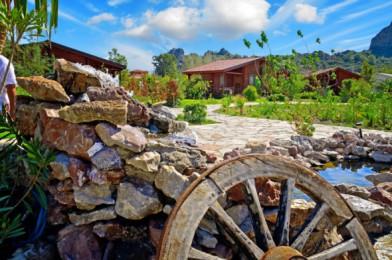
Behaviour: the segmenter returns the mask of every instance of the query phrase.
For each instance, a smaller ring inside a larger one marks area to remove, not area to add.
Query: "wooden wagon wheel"
[[[347,204],[337,191],[325,180],[313,171],[295,162],[274,156],[252,154],[234,158],[213,167],[198,178],[182,195],[178,200],[166,223],[158,250],[157,256],[159,260],[208,259],[223,259],[209,253],[201,247],[194,248],[193,241],[199,224],[205,216],[213,218],[227,243],[237,249],[235,259],[329,259],[343,254],[352,256],[356,259],[377,259],[374,249],[364,229]],[[248,237],[226,212],[224,208],[218,203],[218,197],[225,195],[232,187],[242,185],[245,201],[248,206],[253,226],[254,237]],[[331,219],[331,215],[335,220],[335,224],[347,231],[342,241],[328,248],[303,256],[303,250],[309,238],[316,229],[321,219]],[[272,227],[266,220],[257,193],[255,181],[260,178],[267,178],[281,183],[280,198],[276,224]],[[290,228],[290,220],[291,202],[294,190],[301,191],[312,199],[316,204],[313,210],[302,226],[292,235]]]

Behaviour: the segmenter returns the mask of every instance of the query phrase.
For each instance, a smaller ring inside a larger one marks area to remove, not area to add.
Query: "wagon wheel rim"
[[[162,234],[157,254],[157,259],[221,259],[192,247],[192,242],[201,219],[207,214],[214,217],[227,235],[240,245],[246,259],[275,259],[270,257],[282,250],[280,257],[290,259],[294,256],[302,257],[301,250],[323,216],[330,212],[342,219],[341,223],[348,231],[351,238],[347,239],[340,243],[309,256],[307,259],[327,259],[347,252],[356,251],[362,259],[378,259],[366,232],[347,203],[335,188],[315,172],[294,161],[275,156],[252,154],[234,158],[216,165],[204,173],[187,188],[177,201],[167,221]],[[218,197],[237,184],[241,184],[250,213],[256,238],[252,241],[231,219],[217,201]],[[281,195],[275,232],[269,231],[255,188],[254,182],[255,178],[281,179]],[[293,198],[294,187],[299,189],[311,197],[316,203],[314,209],[294,237],[289,240],[291,202]],[[196,216],[191,212],[185,210],[193,202],[202,203],[201,205],[197,204]],[[296,255],[295,251],[300,252]]]

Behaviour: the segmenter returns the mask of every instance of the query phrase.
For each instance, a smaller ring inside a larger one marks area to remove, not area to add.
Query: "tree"
[[[153,56],[153,64],[155,67],[155,72],[157,75],[174,77],[177,73],[177,60],[174,55],[168,53],[164,53],[157,56]]]
[[[372,78],[374,74],[374,67],[370,65],[367,61],[364,61],[362,64],[361,72],[361,76],[368,82],[370,83]]]
[[[125,56],[117,52],[119,51],[115,48],[112,49],[112,50],[108,52],[109,56],[109,60],[112,61],[116,62],[125,66],[127,66],[127,60]]]
[[[58,24],[58,0],[50,0],[51,5],[50,6],[50,12],[48,6],[48,0],[35,0],[35,10],[38,12],[43,12],[44,16],[44,19],[42,19],[40,29],[38,29],[37,33],[40,34],[43,27],[47,32],[50,39],[52,29],[56,29]],[[16,9],[21,10],[20,15],[25,17],[28,12],[27,9],[27,0],[1,0],[1,2],[5,7],[8,13],[11,13],[11,9]],[[2,53],[9,30],[8,26],[5,24],[0,24],[0,54]],[[48,18],[48,14],[50,14],[49,21]]]

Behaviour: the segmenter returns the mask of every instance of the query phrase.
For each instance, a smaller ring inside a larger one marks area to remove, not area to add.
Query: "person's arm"
[[[16,86],[13,84],[8,84],[7,86],[6,84],[8,99],[9,97],[10,107],[9,114],[13,120],[15,119],[15,115],[16,97]]]

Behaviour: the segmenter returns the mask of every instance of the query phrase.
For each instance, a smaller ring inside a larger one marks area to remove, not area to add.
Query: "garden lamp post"
[[[355,126],[358,130],[359,128],[359,133],[361,140],[363,138],[362,133],[362,128],[361,130],[363,123],[361,122],[356,123],[356,126]]]

